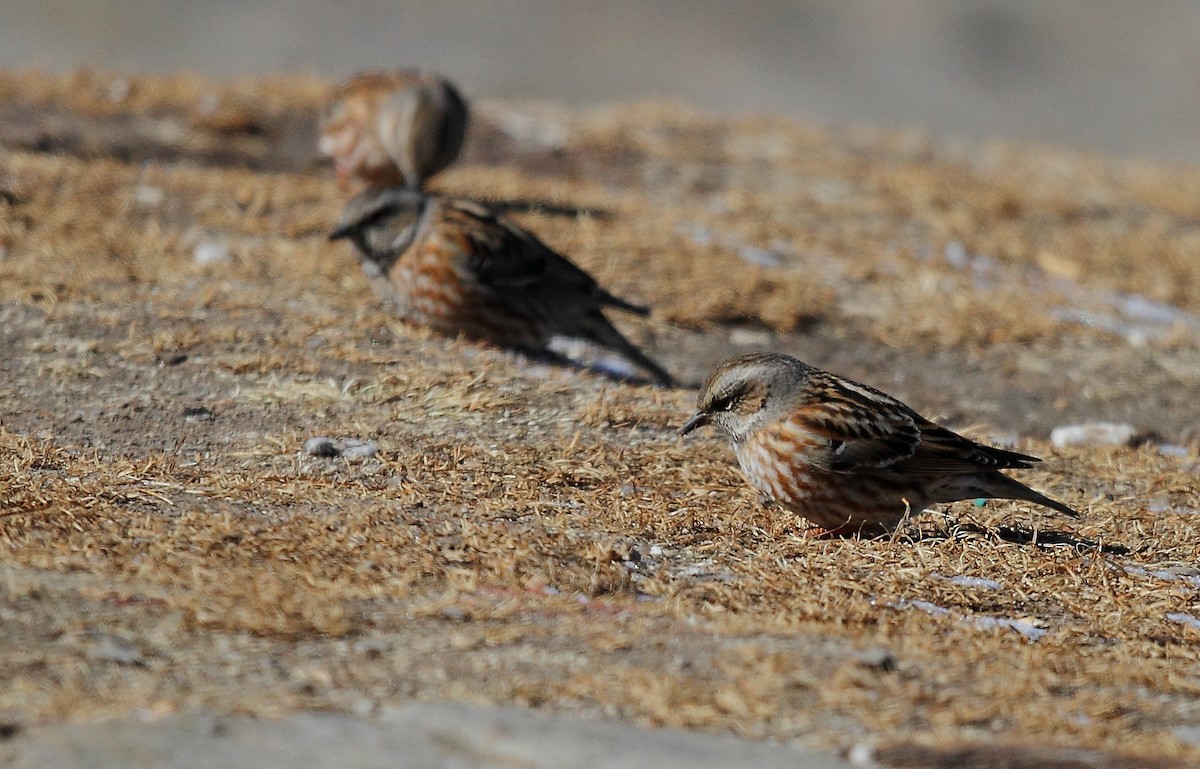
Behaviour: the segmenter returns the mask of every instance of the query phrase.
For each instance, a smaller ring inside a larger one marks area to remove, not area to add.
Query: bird
[[[608,307],[645,317],[650,310],[617,297],[600,286],[595,279],[533,235],[493,209],[472,201],[432,195],[408,188],[390,187],[365,189],[346,204],[340,223],[329,236],[331,240],[348,239],[357,247],[365,273],[380,297],[405,319],[450,335],[457,335],[553,357],[546,346],[553,336],[581,338],[618,352],[666,387],[675,386],[672,376],[625,338],[602,312]]]
[[[1040,460],[1032,456],[980,444],[932,422],[898,400],[874,388],[824,371],[787,355],[761,352],[738,355],[721,363],[706,380],[698,397],[696,413],[682,426],[682,436],[710,423],[729,439],[742,470],[751,485],[789,511],[808,520],[816,527],[812,535],[880,535],[894,530],[909,513],[918,513],[931,504],[982,498],[1016,499],[1034,503],[1074,518],[1078,512],[999,472],[1004,469],[1027,469]]]
[[[393,71],[373,71],[358,73],[338,86],[322,119],[318,145],[320,152],[333,158],[340,188],[347,189],[353,177],[369,184],[402,185],[417,188],[456,159],[462,147],[469,119],[469,105],[454,84],[444,77],[427,71],[408,69]]]

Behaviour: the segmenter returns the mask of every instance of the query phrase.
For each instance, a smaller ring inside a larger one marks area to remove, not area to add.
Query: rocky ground
[[[622,327],[689,386],[668,391],[604,376],[616,363],[571,349],[597,367],[565,368],[413,329],[381,313],[347,247],[324,239],[344,200],[315,154],[315,114],[329,83],[13,75],[0,78],[0,665],[0,707],[12,735],[118,716],[169,719],[196,713],[273,717],[323,709],[365,718],[416,700],[518,706],[566,716],[728,733],[904,765],[980,764],[979,752],[1060,766],[1085,749],[1090,761],[1184,764],[1200,759],[1198,479],[1200,332],[1200,174],[1010,145],[950,145],[913,133],[819,129],[780,119],[715,120],[675,106],[635,105],[584,113],[514,104],[481,104],[465,159],[434,187],[500,205],[619,294],[655,307],[653,318]],[[718,437],[676,438],[705,373],[730,352],[776,348],[887,390],[950,426],[1048,458],[1020,478],[1083,511],[1077,522],[1014,503],[959,504],[917,517],[891,541],[810,540],[803,522],[766,505],[745,487]],[[1130,426],[1118,445],[1053,446],[1052,427],[1101,420]],[[303,448],[312,437],[363,441],[362,456],[314,457]]]

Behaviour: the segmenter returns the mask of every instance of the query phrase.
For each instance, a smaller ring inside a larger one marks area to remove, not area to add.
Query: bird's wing
[[[798,410],[797,415],[807,430],[830,442],[829,466],[832,470],[842,472],[877,470],[893,470],[911,474],[965,472],[1016,467],[1029,467],[1036,458],[979,444],[925,419],[897,399],[872,388],[822,372],[811,380],[812,394]]]
[[[995,470],[1011,468],[1028,468],[1040,460],[1032,456],[980,444],[919,417],[917,423],[922,435],[921,445],[916,455],[903,468],[909,472],[964,472],[974,470]]]
[[[847,472],[869,469],[886,469],[913,457],[920,446],[922,438],[913,413],[900,402],[874,389],[822,372],[812,374],[810,381],[810,394],[794,413],[805,429],[829,442],[829,466],[833,471]]]
[[[477,288],[502,301],[509,300],[516,291],[527,297],[531,292],[552,291],[580,297],[590,295],[598,285],[589,275],[555,252],[530,233],[522,229],[506,218],[484,207],[465,201],[456,201],[446,216],[473,219],[458,230],[465,233],[470,245],[466,267]]]

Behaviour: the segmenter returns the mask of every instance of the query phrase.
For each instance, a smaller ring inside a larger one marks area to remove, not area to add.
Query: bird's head
[[[365,257],[373,261],[390,263],[408,248],[415,238],[421,217],[430,199],[418,190],[398,187],[372,187],[357,195],[346,204],[339,224],[329,235],[330,241],[346,238],[351,240]]]
[[[740,444],[761,427],[784,415],[793,404],[796,395],[801,389],[810,369],[806,364],[788,356],[771,353],[748,353],[726,360],[715,369],[701,388],[697,403],[697,411],[683,426],[681,434],[685,435],[700,427],[713,424],[736,444]]]

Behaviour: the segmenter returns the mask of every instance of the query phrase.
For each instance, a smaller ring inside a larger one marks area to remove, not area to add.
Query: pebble
[[[216,420],[216,414],[207,408],[202,406],[190,407],[184,409],[183,414],[185,421],[190,423],[211,422]]]
[[[1200,747],[1200,726],[1194,725],[1182,725],[1172,729],[1171,733],[1176,739],[1194,746]]]
[[[8,738],[0,743],[0,763],[16,767],[85,766],[101,769],[154,766],[169,769],[205,767],[253,766],[259,769],[313,769],[332,766],[368,767],[402,765],[411,769],[442,767],[495,767],[619,769],[648,766],[658,769],[728,769],[750,766],[760,769],[850,769],[842,758],[796,745],[780,745],[716,734],[640,728],[617,723],[547,715],[514,708],[484,708],[465,705],[416,703],[400,707],[382,707],[360,694],[347,702],[349,713],[303,712],[277,720],[191,711],[148,720],[135,715],[99,723],[34,723],[7,727]],[[313,681],[315,691],[323,691],[325,684],[319,674]]]
[[[90,661],[105,662],[110,662],[125,666],[143,666],[145,662],[142,653],[131,643],[114,635],[99,633],[92,637],[92,642],[86,650],[86,656]]]
[[[948,581],[959,586],[990,590],[999,590],[1003,587],[999,582],[989,579],[964,575],[957,575],[948,578]]]
[[[378,443],[350,438],[339,441],[326,437],[313,437],[304,442],[303,451],[310,456],[319,457],[365,458],[375,456],[379,450]]]
[[[949,609],[937,605],[922,599],[914,599],[905,603],[910,606],[933,616],[949,616],[951,613]]]
[[[134,191],[134,202],[140,205],[148,207],[156,207],[162,204],[165,199],[165,193],[163,189],[154,185],[141,184],[136,187]]]
[[[1137,434],[1136,427],[1126,423],[1092,422],[1074,425],[1066,425],[1055,427],[1051,433],[1051,442],[1056,447],[1076,446],[1123,445],[1129,444]]]
[[[228,263],[231,259],[231,253],[229,247],[225,244],[214,241],[206,240],[198,243],[194,248],[193,257],[195,264],[203,266]]]
[[[1189,613],[1181,612],[1172,612],[1165,615],[1167,620],[1181,624],[1196,629],[1200,629],[1200,619]]]
[[[597,371],[614,377],[618,379],[636,379],[639,375],[639,370],[627,361],[625,359],[613,357],[604,357],[595,361],[593,368]]]
[[[122,103],[129,97],[132,91],[132,86],[129,80],[122,78],[117,78],[110,82],[105,89],[105,94],[109,101],[115,103]]]
[[[332,439],[324,437],[315,437],[307,440],[304,445],[304,450],[306,454],[316,457],[335,457],[340,455],[340,451]]]
[[[766,347],[770,345],[772,341],[772,335],[770,331],[746,328],[733,328],[729,334],[729,340],[732,345],[743,347]]]
[[[364,457],[371,457],[376,455],[379,450],[379,446],[373,442],[354,439],[345,439],[344,446],[341,451],[341,456],[349,458]]]
[[[873,646],[866,649],[860,650],[851,654],[856,662],[865,667],[874,669],[884,672],[894,672],[898,667],[896,658],[889,650],[881,646]]]
[[[379,658],[392,649],[386,641],[376,638],[369,638],[358,641],[354,646],[354,651],[370,658]]]
[[[771,267],[777,267],[784,263],[780,253],[774,250],[770,250],[752,246],[744,246],[738,249],[739,256],[745,261],[756,266]]]
[[[1012,629],[1024,636],[1027,640],[1036,641],[1045,636],[1050,631],[1037,620],[1025,618],[1011,618],[982,615],[963,618],[976,628],[984,629],[1001,628]]]

